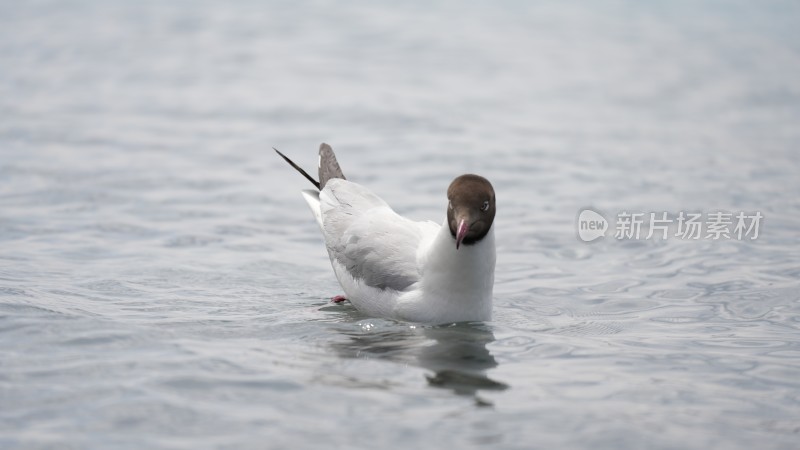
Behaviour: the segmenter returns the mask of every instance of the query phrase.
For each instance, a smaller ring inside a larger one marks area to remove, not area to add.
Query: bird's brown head
[[[462,244],[471,245],[479,241],[486,236],[492,226],[496,210],[495,192],[490,182],[481,176],[472,174],[464,174],[453,180],[448,189],[447,194],[449,202],[447,213],[447,218],[451,234],[455,238],[457,250]]]

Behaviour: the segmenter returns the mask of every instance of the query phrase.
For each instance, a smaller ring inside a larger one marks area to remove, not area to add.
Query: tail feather
[[[338,163],[332,148],[327,143],[321,143],[319,151],[319,181],[320,189],[324,187],[329,179],[337,178],[346,179]]]
[[[304,199],[307,203],[312,212],[314,217],[320,228],[324,234],[323,222],[321,212],[320,197],[320,192],[309,189],[301,191]]]
[[[288,163],[299,172],[314,185],[317,189],[321,189],[321,183],[313,179],[310,175],[291,160],[289,158],[273,147],[274,150]]]

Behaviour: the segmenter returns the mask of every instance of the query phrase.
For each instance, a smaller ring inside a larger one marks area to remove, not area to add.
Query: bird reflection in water
[[[459,395],[472,396],[479,407],[493,405],[478,395],[480,391],[495,391],[508,389],[509,385],[489,378],[485,372],[499,365],[486,346],[496,339],[488,326],[482,323],[462,323],[451,325],[430,327],[420,326],[396,325],[383,330],[368,326],[357,329],[339,330],[349,339],[331,344],[342,357],[351,358],[376,358],[416,366],[431,371],[426,377],[428,384],[434,387],[448,389]]]

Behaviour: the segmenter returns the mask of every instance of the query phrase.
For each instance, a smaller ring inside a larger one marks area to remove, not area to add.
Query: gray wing
[[[420,244],[426,236],[437,229],[436,224],[415,222],[398,215],[381,199],[360,185],[340,179],[332,179],[320,194],[321,212],[326,243],[330,257],[344,266],[352,277],[371,287],[402,291],[419,280],[420,276],[416,255]]]
[[[321,143],[319,151],[319,188],[322,189],[330,179],[338,178],[342,179],[346,179],[339,165],[332,148],[327,143]]]

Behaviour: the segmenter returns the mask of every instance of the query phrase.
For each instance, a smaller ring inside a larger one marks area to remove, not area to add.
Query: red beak
[[[458,250],[463,240],[469,231],[469,226],[463,218],[459,224],[457,229],[456,240],[456,249]]]

